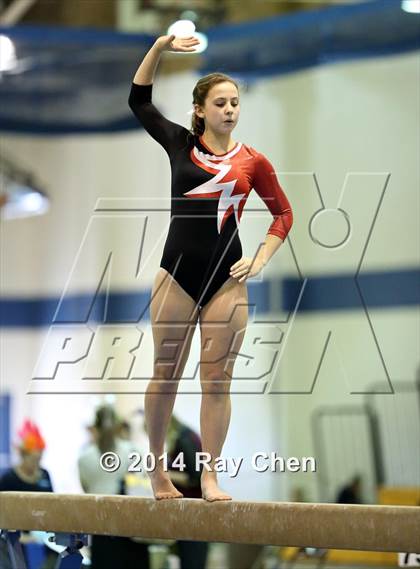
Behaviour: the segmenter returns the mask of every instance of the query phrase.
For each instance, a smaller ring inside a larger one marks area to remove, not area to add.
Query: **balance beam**
[[[316,503],[223,501],[209,503],[203,500],[186,498],[156,501],[148,498],[109,495],[40,493],[26,492],[0,492],[0,528],[10,530],[35,530],[148,538],[270,545],[416,553],[420,551],[420,507],[408,506],[349,505]]]

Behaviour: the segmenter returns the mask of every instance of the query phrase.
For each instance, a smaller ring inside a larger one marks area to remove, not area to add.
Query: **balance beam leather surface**
[[[0,529],[37,530],[162,539],[170,539],[289,546],[420,553],[420,507],[411,506],[353,505],[314,503],[223,501],[209,503],[203,500],[186,498],[156,501],[148,498],[108,495],[17,492],[0,492]]]

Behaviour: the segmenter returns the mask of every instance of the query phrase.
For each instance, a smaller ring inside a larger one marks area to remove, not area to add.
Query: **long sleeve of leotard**
[[[169,156],[178,148],[180,144],[185,143],[185,138],[189,131],[184,127],[167,119],[152,103],[152,93],[153,83],[146,85],[139,85],[133,82],[131,88],[128,103],[134,114],[149,134],[165,149]]]
[[[276,174],[272,165],[264,155],[259,153],[256,159],[256,163],[253,180],[253,188],[262,199],[267,206],[274,218],[268,230],[267,234],[273,234],[279,237],[284,241],[293,223],[293,213],[289,202],[283,190],[278,181]]]

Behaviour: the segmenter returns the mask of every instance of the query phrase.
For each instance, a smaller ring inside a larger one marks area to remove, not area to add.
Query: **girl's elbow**
[[[294,220],[293,211],[290,209],[287,216],[288,222],[288,232],[292,228]]]

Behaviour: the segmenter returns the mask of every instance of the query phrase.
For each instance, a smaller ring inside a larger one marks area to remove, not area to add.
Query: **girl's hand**
[[[201,42],[194,36],[184,37],[176,37],[174,34],[170,35],[161,36],[157,39],[155,43],[161,51],[180,52],[192,52],[196,51],[195,46]]]
[[[242,282],[248,278],[255,276],[260,272],[263,267],[263,263],[255,258],[242,257],[241,259],[231,266],[230,271],[230,277],[238,278],[238,282]]]

